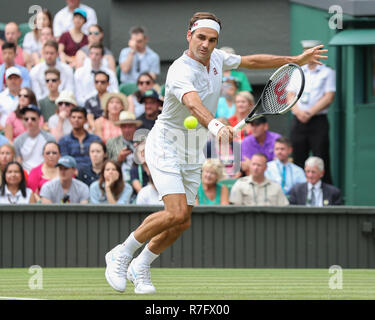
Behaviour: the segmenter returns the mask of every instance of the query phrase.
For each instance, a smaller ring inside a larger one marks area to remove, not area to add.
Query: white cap
[[[322,42],[318,40],[302,40],[301,43],[302,47],[305,48],[311,48],[322,44]]]
[[[17,76],[22,77],[21,72],[17,67],[11,66],[13,67],[8,68],[6,71],[6,80],[9,76],[14,75],[19,75]]]

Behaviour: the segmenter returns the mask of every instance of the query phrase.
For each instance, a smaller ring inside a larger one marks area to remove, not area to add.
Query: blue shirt
[[[22,82],[21,87],[27,87],[31,88],[31,86],[29,72],[25,67],[15,64],[14,66],[20,70],[23,81]],[[0,66],[0,92],[4,90],[5,88],[3,85],[4,75],[6,71],[5,67],[5,63],[1,65]]]
[[[90,203],[98,204],[101,203],[108,203],[108,201],[105,194],[103,195],[102,191],[99,186],[99,181],[97,180],[90,185]],[[119,199],[117,200],[117,204],[128,204],[130,203],[130,199],[133,191],[132,187],[127,183],[125,183],[124,189],[120,195]]]
[[[279,159],[277,159],[267,163],[267,168],[265,172],[265,177],[271,180],[280,184],[283,190],[284,194],[288,195],[292,187],[296,184],[302,183],[306,182],[305,174],[303,169],[296,165],[290,162],[284,165]],[[286,166],[284,171],[283,166]]]
[[[215,118],[223,117],[228,119],[234,115],[236,110],[235,103],[233,102],[231,107],[229,107],[224,97],[220,97],[218,103],[218,105]]]

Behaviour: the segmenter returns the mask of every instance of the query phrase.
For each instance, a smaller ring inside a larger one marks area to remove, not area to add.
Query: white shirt
[[[164,205],[164,202],[160,199],[159,198],[159,194],[155,187],[151,184],[148,184],[140,190],[137,196],[136,200],[136,204],[139,205]]]
[[[5,127],[6,123],[6,120],[9,114],[16,110],[19,100],[18,96],[14,97],[10,94],[9,89],[8,87],[7,89],[6,89],[0,93],[0,122],[1,126]]]
[[[322,183],[320,179],[314,186],[315,204],[315,206],[323,206],[323,200]],[[311,203],[311,191],[313,186],[309,181],[307,185],[308,187],[307,200],[308,206],[309,206],[313,205],[309,203]]]
[[[85,105],[86,100],[93,96],[97,95],[97,91],[95,87],[94,78],[94,74],[92,69],[91,64],[87,64],[82,67],[77,69],[74,74],[75,92],[77,103],[81,106]],[[108,74],[110,78],[109,81],[109,85],[106,91],[113,92],[118,92],[118,82],[115,73],[111,70],[105,67],[100,67],[100,69]]]
[[[38,101],[46,97],[49,93],[45,80],[45,76],[44,72],[49,68],[45,62],[42,62],[33,67],[30,71],[31,87],[36,96]],[[60,77],[61,83],[58,88],[60,92],[64,90],[68,90],[74,92],[74,84],[73,69],[67,64],[60,61],[56,61],[55,68],[60,71]]]
[[[5,193],[4,195],[0,195],[0,204],[27,204],[30,202],[30,198],[32,194],[32,190],[28,188],[26,188],[26,197],[23,197],[21,190],[18,190],[16,194],[14,195],[10,192],[6,184],[5,187]]]
[[[334,70],[330,68],[325,65],[318,65],[312,70],[309,69],[307,65],[302,67],[305,77],[305,85],[303,93],[297,104],[301,110],[308,110],[316,104],[323,96],[325,94],[329,92],[336,92],[336,74]],[[291,83],[287,90],[289,91],[296,92],[296,90],[293,77]],[[328,109],[327,107],[318,114],[328,114]]]
[[[222,76],[224,70],[237,69],[241,62],[241,56],[230,54],[218,49],[214,49],[211,55],[210,61],[209,70],[201,63],[189,57],[186,52],[171,65],[166,78],[165,95],[162,112],[158,117],[152,131],[154,131],[152,138],[155,139],[155,145],[160,146],[159,142],[166,147],[173,148],[173,153],[182,163],[189,164],[196,164],[204,162],[203,148],[207,140],[208,130],[199,124],[195,130],[187,130],[184,126],[184,119],[191,114],[187,107],[182,103],[182,99],[185,94],[193,91],[197,92],[204,106],[210,111],[212,115],[215,115],[222,85]],[[164,156],[161,154],[156,156],[156,162],[158,156]],[[159,147],[162,153],[162,148]]]
[[[28,53],[31,54],[35,52],[41,52],[42,47],[42,43],[39,41],[35,39],[35,36],[33,31],[27,32],[23,40],[23,50]]]
[[[48,125],[49,129],[58,127],[57,126],[59,121],[59,117],[58,114],[55,114],[51,116],[48,121]],[[65,118],[63,124],[63,135],[67,135],[67,134],[71,133],[71,132],[73,128],[69,119],[70,118]]]
[[[62,33],[63,33],[73,28],[73,12],[69,11],[69,9],[67,6],[62,9],[56,13],[53,22],[53,29],[55,37],[60,37]],[[97,16],[95,10],[88,6],[83,4],[80,4],[79,8],[83,9],[87,15],[87,22],[83,26],[81,31],[88,35],[88,28],[93,24],[97,24]]]

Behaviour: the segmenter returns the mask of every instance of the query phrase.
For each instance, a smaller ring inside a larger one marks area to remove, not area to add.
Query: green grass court
[[[43,290],[30,290],[29,285],[29,279],[34,275],[28,273],[28,268],[0,269],[0,299],[7,299],[7,297],[67,300],[109,300],[144,300],[149,299],[168,300],[287,300],[368,299],[375,299],[375,270],[343,269],[343,289],[333,290],[329,288],[328,284],[331,274],[325,269],[195,269],[181,268],[176,269],[152,268],[152,280],[157,290],[157,295],[135,295],[133,286],[129,281],[125,293],[119,293],[115,291],[107,284],[104,274],[104,268],[43,268]]]

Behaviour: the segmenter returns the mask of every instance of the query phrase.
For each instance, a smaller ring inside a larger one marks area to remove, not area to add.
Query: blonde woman
[[[207,159],[204,163],[202,167],[202,180],[200,185],[198,189],[198,195],[196,201],[196,205],[229,205],[229,192],[227,186],[218,184],[218,182],[224,177],[224,167],[220,160],[216,159]]]

